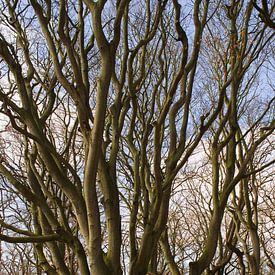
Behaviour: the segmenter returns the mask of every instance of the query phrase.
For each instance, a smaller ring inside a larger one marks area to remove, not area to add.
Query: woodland
[[[275,274],[275,149],[275,59],[275,2],[269,0],[12,0],[0,0],[0,274],[121,275],[170,275]]]

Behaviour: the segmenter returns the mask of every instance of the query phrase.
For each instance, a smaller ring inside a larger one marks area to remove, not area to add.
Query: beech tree
[[[177,0],[115,1],[64,0],[58,1],[22,0],[4,1],[0,5],[0,49],[1,79],[0,86],[1,118],[0,161],[1,211],[0,218],[1,262],[16,260],[22,272],[56,274],[182,274],[187,271],[191,274],[220,274],[229,268],[258,275],[261,268],[261,254],[265,256],[269,266],[274,267],[266,239],[272,224],[260,225],[258,220],[269,215],[259,202],[272,203],[260,192],[268,192],[260,176],[269,181],[275,159],[269,153],[274,145],[274,98],[270,95],[274,89],[271,80],[274,39],[272,5],[265,1],[258,5],[255,1],[219,1],[197,0],[184,3]],[[204,168],[200,188],[196,188],[198,172],[193,158],[197,164]],[[193,221],[203,232],[201,238],[193,231]],[[181,205],[180,192],[182,197],[190,195],[189,203]],[[178,242],[178,236],[194,236],[185,242]],[[194,208],[194,214],[187,219],[185,214]],[[206,153],[207,164],[201,160]],[[204,146],[204,154],[198,153]]]

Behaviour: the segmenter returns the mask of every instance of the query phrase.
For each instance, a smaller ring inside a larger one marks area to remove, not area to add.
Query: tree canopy
[[[100,0],[96,1],[48,0],[0,0],[0,7],[0,269],[9,274],[93,274],[97,275],[118,274],[140,275],[145,274],[267,274],[274,271],[274,193],[274,100],[274,5],[273,1],[207,0],[182,1],[176,0]]]

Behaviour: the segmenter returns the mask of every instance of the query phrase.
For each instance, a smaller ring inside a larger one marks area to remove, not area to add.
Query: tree
[[[255,0],[253,4],[255,8],[259,13],[259,16],[265,24],[271,28],[275,29],[275,19],[273,14],[274,12],[274,7],[275,7],[274,3],[268,3],[270,2],[266,0],[262,0],[261,3],[261,8],[257,3]]]
[[[239,188],[244,188],[243,197],[247,211],[247,221],[242,218],[243,207],[236,199],[233,205],[239,214],[237,224],[242,224],[248,234],[256,240],[252,254],[247,253],[250,270],[256,274],[259,270],[259,233],[249,199],[248,179],[255,185],[255,175],[270,166],[275,161],[267,158],[260,166],[254,164],[253,157],[268,140],[275,126],[270,114],[274,100],[267,95],[265,102],[259,102],[259,112],[249,125],[244,122],[245,110],[258,91],[254,85],[270,59],[274,35],[256,14],[254,1],[242,2],[233,0],[227,6],[221,3],[197,0],[182,8],[178,1],[108,1],[56,1],[14,1],[1,1],[1,32],[0,36],[1,82],[0,92],[2,129],[0,172],[2,193],[1,208],[7,207],[1,216],[0,240],[16,244],[15,249],[20,249],[19,243],[27,244],[24,251],[33,251],[27,267],[53,274],[123,274],[142,274],[168,271],[173,274],[182,274],[182,266],[172,248],[178,244],[173,242],[169,217],[170,204],[180,186],[188,186],[188,178],[179,185],[179,175],[190,168],[190,161],[206,138],[210,141],[206,151],[210,154],[212,179],[209,206],[212,210],[200,212],[206,217],[205,237],[200,245],[202,249],[194,252],[199,258],[191,258],[190,274],[200,274],[217,264],[215,256],[226,209],[231,206],[229,198]],[[243,240],[242,236],[234,235],[234,246]],[[220,270],[230,261],[232,254],[226,251],[229,257]]]

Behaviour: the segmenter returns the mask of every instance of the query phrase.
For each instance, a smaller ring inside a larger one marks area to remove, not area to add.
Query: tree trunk
[[[198,260],[194,262],[190,262],[189,267],[190,269],[189,274],[192,275],[200,275],[210,264],[215,254],[217,246],[219,232],[221,223],[223,217],[224,207],[223,209],[219,209],[219,205],[217,205],[214,210],[212,218],[210,222],[207,240],[202,254]]]

